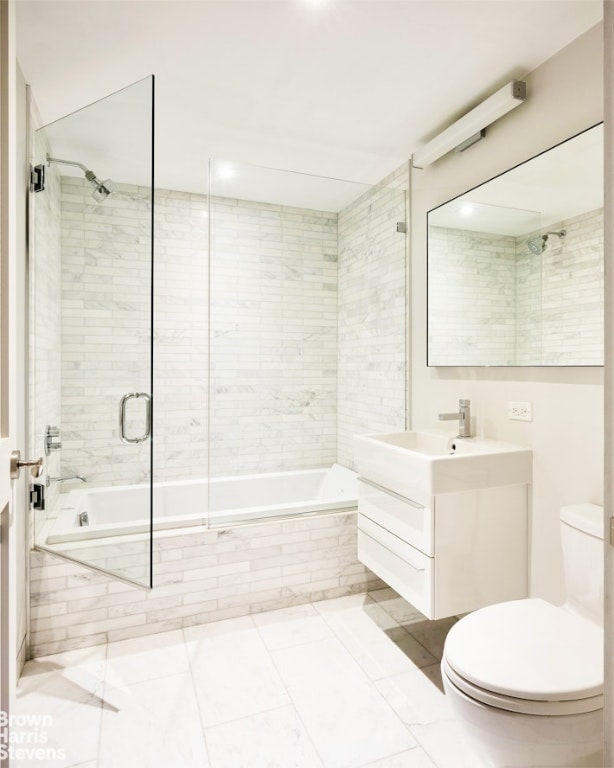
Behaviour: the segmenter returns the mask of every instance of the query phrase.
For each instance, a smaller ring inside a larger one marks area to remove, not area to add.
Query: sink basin
[[[363,479],[384,487],[425,506],[430,506],[430,499],[432,495],[527,483],[531,482],[532,452],[528,449],[500,441],[481,438],[456,438],[447,433],[435,431],[410,431],[398,433],[368,435],[355,437],[355,457],[359,476]]]

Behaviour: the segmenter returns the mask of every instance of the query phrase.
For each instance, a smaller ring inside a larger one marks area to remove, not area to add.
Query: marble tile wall
[[[337,249],[336,214],[227,199],[213,200],[211,338],[211,475],[317,468],[333,465],[336,451]],[[63,472],[83,474],[92,484],[141,482],[148,474],[148,449],[120,444],[117,435],[117,410],[120,397],[128,391],[148,391],[149,337],[149,211],[144,191],[119,184],[119,193],[98,206],[92,202],[88,182],[65,177],[62,201],[63,273],[62,415],[64,439]],[[207,440],[209,324],[206,197],[157,189],[155,225],[155,412],[154,473],[157,480],[207,475]],[[100,380],[106,371],[113,371],[113,380]],[[141,428],[135,419],[134,434]]]
[[[407,396],[407,376],[406,363],[408,310],[407,305],[406,235],[397,231],[397,222],[407,222],[406,191],[409,171],[403,165],[399,170],[340,212],[338,217],[339,251],[338,277],[339,285],[338,323],[339,327],[337,413],[337,459],[339,463],[354,469],[353,436],[370,432],[402,430],[406,428]]]
[[[468,350],[474,365],[508,365],[514,363],[516,351],[516,320],[515,305],[516,245],[515,238],[473,231],[429,226],[428,256],[429,266],[428,292],[429,296],[429,360],[433,365],[442,360],[447,365],[466,365]],[[450,324],[450,312],[454,313],[455,322]]]
[[[118,407],[120,399],[126,392],[149,392],[150,338],[151,235],[150,228],[150,193],[148,189],[118,184],[118,191],[100,205],[91,198],[91,187],[85,179],[63,176],[62,181],[61,204],[62,243],[61,302],[62,343],[61,348],[62,474],[80,474],[93,484],[118,484],[141,482],[149,476],[149,446],[126,445],[119,440]],[[129,434],[136,435],[142,431],[144,420],[133,418]]]
[[[541,281],[541,310],[539,322],[533,326],[541,328],[541,338],[529,337],[526,352],[527,357],[535,359],[539,354],[543,365],[598,365],[603,363],[603,315],[604,247],[603,208],[552,224],[548,229],[554,231],[566,230],[564,241],[551,235],[541,258],[541,269],[538,257],[527,259],[529,267],[523,275],[518,271],[517,284]],[[517,249],[519,254],[526,252],[526,238],[519,238]],[[541,349],[531,349],[531,341],[541,344]],[[519,318],[523,315],[519,309]]]
[[[526,240],[543,232],[528,233],[516,238],[469,231],[429,227],[429,341],[431,362],[444,361],[446,365],[463,365],[470,349],[474,365],[595,365],[601,363],[603,344],[603,213],[601,209],[552,224],[547,229],[554,231],[565,229],[567,234],[563,242],[551,235],[546,250],[540,255],[530,253]],[[450,328],[449,309],[456,308],[457,322]],[[443,303],[446,309],[438,314],[432,306]]]
[[[154,543],[154,590],[148,591],[134,587],[39,551],[31,551],[31,656],[37,656],[165,631],[327,598],[364,592],[382,586],[381,582],[356,559],[356,511],[323,514],[283,521],[265,521],[224,529],[167,533],[156,537]],[[103,557],[114,557],[108,540],[100,543]],[[80,549],[75,543],[75,557]]]
[[[321,467],[336,461],[338,429],[341,462],[351,466],[353,433],[405,426],[406,377],[405,372],[405,236],[396,231],[396,221],[405,221],[406,170],[338,214],[223,199],[213,200],[210,343],[206,198],[164,190],[156,190],[155,323],[154,393],[157,407],[154,449],[154,480],[206,475],[209,461],[212,475]],[[32,648],[35,655],[178,627],[368,589],[377,579],[356,560],[355,514],[339,514],[173,536],[155,540],[155,590],[146,593],[41,552],[32,552]],[[117,433],[117,406],[122,393],[147,389],[149,326],[149,214],[146,190],[124,185],[102,206],[92,202],[88,183],[65,177],[62,187],[62,394],[63,472],[80,472],[93,484],[137,482],[147,474],[147,451],[120,444]],[[73,555],[138,578],[142,576],[141,541],[78,545]],[[207,454],[208,343],[213,351],[211,377],[211,459]],[[338,221],[342,239],[343,297],[339,300],[337,265]],[[61,547],[70,556],[71,544]]]
[[[213,198],[211,209],[211,401],[210,420],[211,442],[210,471],[213,476],[331,467],[336,458],[337,365],[337,215],[333,213],[225,198]]]

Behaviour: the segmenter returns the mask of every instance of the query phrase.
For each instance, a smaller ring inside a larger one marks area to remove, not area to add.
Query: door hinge
[[[45,510],[45,488],[44,484],[40,483],[36,483],[31,486],[30,495],[30,503],[33,509],[40,510]]]
[[[37,192],[44,191],[45,187],[45,167],[43,163],[35,166],[31,166],[30,177],[30,190],[33,192]]]

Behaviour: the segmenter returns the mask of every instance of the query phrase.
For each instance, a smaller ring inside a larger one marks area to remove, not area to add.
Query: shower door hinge
[[[31,166],[30,175],[30,190],[33,192],[39,192],[45,189],[45,164],[40,164],[35,166]]]
[[[30,495],[30,504],[33,509],[40,510],[45,510],[45,488],[44,484],[40,483],[35,483],[31,486]]]
[[[399,222],[397,222],[396,227],[396,231],[399,233],[407,233],[407,223],[403,221]]]

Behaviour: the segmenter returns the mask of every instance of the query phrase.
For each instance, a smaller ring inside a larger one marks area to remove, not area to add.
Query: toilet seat
[[[525,599],[485,607],[465,617],[452,627],[446,639],[442,668],[450,682],[469,697],[490,706],[511,711],[537,715],[570,714],[593,711],[603,707],[603,632],[600,626],[578,615],[539,599]]]

